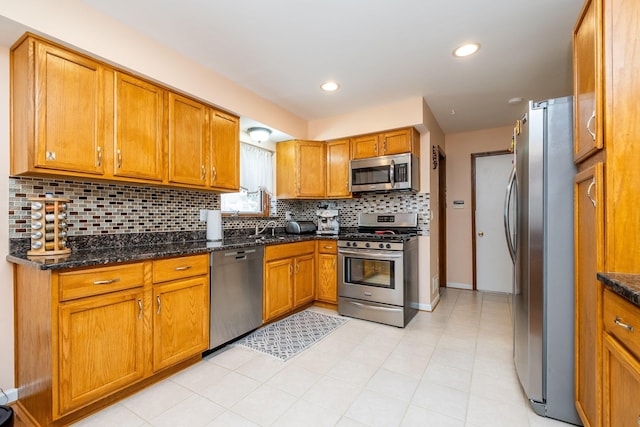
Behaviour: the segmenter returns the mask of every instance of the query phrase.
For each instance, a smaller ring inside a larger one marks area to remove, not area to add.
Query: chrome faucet
[[[272,227],[271,231],[271,235],[274,236],[275,234],[275,228],[277,224],[275,220],[269,220],[264,226],[261,230],[259,230],[259,226],[260,225],[256,224],[254,237],[256,237],[256,238],[262,233],[270,226]]]

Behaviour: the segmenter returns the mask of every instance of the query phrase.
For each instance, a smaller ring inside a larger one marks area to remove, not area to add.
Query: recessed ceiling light
[[[480,46],[480,44],[476,43],[468,43],[463,45],[462,45],[457,48],[453,51],[453,55],[457,57],[464,57],[469,56],[475,53],[479,50]]]
[[[322,90],[329,92],[331,92],[335,91],[339,89],[339,84],[333,81],[327,81],[320,86]]]
[[[508,100],[508,104],[512,105],[516,105],[522,102],[523,100],[523,98],[521,97],[513,97]]]

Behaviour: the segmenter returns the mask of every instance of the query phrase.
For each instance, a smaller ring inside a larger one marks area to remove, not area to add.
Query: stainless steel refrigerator
[[[580,419],[575,409],[574,386],[574,296],[573,181],[576,170],[573,161],[573,97],[565,97],[530,103],[514,128],[514,168],[508,183],[505,201],[505,234],[514,266],[513,301],[514,359],[519,380],[535,412],[541,415],[580,425]]]

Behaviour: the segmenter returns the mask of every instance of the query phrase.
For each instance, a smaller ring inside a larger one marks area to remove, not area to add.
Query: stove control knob
[[[370,243],[366,243],[365,245],[367,248],[371,246]]]
[[[357,242],[353,242],[352,245],[353,247],[357,247]]]
[[[389,243],[388,243],[386,244],[386,248],[389,248],[387,249],[391,248],[391,244]]]
[[[346,242],[346,246],[349,247],[351,246],[351,243],[350,242]]]
[[[380,249],[384,248],[384,244],[382,243],[381,243],[379,244],[379,248],[382,248]]]

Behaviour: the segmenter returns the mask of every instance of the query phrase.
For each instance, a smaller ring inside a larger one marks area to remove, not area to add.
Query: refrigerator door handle
[[[506,189],[506,192],[504,208],[504,219],[505,235],[510,256],[514,264],[516,260],[516,243],[515,239],[512,239],[511,230],[510,212],[511,210],[511,197],[514,190],[517,192],[516,174],[515,165],[511,172]]]

